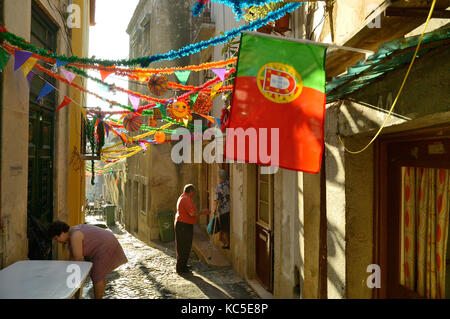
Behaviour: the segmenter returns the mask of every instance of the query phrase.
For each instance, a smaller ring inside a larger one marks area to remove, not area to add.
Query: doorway
[[[273,240],[274,236],[274,224],[273,220],[274,212],[274,178],[273,174],[261,174],[259,166],[255,166],[257,170],[256,175],[257,194],[256,203],[256,240],[255,244],[256,270],[257,278],[266,290],[273,293],[273,268],[274,260],[273,256],[274,246]]]
[[[444,127],[400,134],[382,139],[379,143],[377,154],[379,158],[378,188],[379,196],[379,214],[376,220],[377,255],[382,272],[382,286],[379,297],[384,298],[450,298],[447,287],[450,280],[446,265],[450,260],[447,249],[448,241],[450,205],[450,127]]]
[[[46,226],[53,221],[53,168],[54,156],[53,152],[54,142],[54,111],[56,108],[56,93],[54,91],[42,99],[38,103],[36,101],[43,86],[43,80],[36,75],[30,83],[29,117],[28,184],[28,214],[34,217],[41,223]],[[31,44],[56,52],[56,42],[58,29],[35,2],[32,2]],[[36,74],[43,78],[52,85],[56,86],[56,81],[44,74],[36,71]]]

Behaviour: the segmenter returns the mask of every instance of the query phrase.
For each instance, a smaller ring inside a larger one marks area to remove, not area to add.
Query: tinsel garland
[[[158,68],[148,69],[150,68],[138,68],[132,69],[115,67],[113,70],[116,75],[138,80],[143,76],[147,77],[153,74],[157,74],[161,73],[166,74],[172,74],[178,71],[192,71],[197,72],[214,68],[219,68],[228,66],[237,63],[237,57],[226,60],[223,60],[203,63],[198,65],[192,65],[176,67]],[[111,71],[110,68],[99,65],[89,65],[78,63],[70,63],[64,67],[74,67],[80,69],[90,69],[98,71]],[[43,56],[36,53],[32,57],[54,64],[56,63],[56,59]],[[21,48],[6,43],[0,45],[11,54],[16,50]]]
[[[242,17],[243,12],[242,11],[243,8],[253,6],[262,6],[271,3],[280,2],[284,0],[212,0],[212,1],[223,4],[232,8],[237,17]]]
[[[166,53],[132,59],[113,60],[109,60],[89,58],[82,58],[75,56],[68,57],[65,55],[58,55],[47,50],[35,46],[27,42],[23,39],[9,32],[4,28],[0,26],[0,36],[9,43],[17,46],[24,50],[39,54],[40,55],[58,60],[67,63],[74,63],[78,62],[84,64],[99,64],[107,67],[118,66],[129,66],[140,65],[143,67],[147,67],[152,63],[165,60],[172,60],[191,55],[199,52],[203,49],[225,43],[231,39],[239,36],[242,31],[251,31],[259,28],[270,22],[278,19],[282,17],[287,13],[299,8],[304,3],[289,3],[277,10],[270,12],[266,17],[226,32],[220,36],[188,45],[178,50],[172,50]],[[234,5],[237,1],[227,0]],[[246,0],[246,3],[250,2],[255,0]]]
[[[206,0],[197,0],[193,7],[191,9],[193,16],[196,17],[202,12],[205,6],[205,4]]]
[[[142,113],[142,115],[153,115],[153,112],[145,111],[156,106],[156,104],[147,105],[145,106],[139,107],[137,111],[132,108],[133,107],[123,105],[117,102],[102,98],[101,96],[95,93],[90,91],[79,85],[75,83],[71,83],[61,76],[43,67],[36,63],[35,67],[50,76],[70,86],[74,87],[83,92],[87,93],[107,102],[112,105],[115,105],[130,111],[135,112]],[[182,95],[176,98],[179,99],[187,99],[191,95],[204,89],[220,81],[220,77],[218,77],[207,82],[201,86]],[[226,73],[225,77],[228,77],[237,70],[233,68]],[[170,98],[172,99],[164,100],[164,104],[174,100],[174,98]]]

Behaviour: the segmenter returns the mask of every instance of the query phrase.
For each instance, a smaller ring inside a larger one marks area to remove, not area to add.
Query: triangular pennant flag
[[[0,73],[5,68],[9,60],[11,55],[5,50],[4,49],[0,47]]]
[[[32,52],[16,50],[15,53],[15,62],[14,71],[15,71],[21,67],[33,54]]]
[[[73,102],[72,101],[69,97],[65,96],[63,101],[60,105],[56,110],[57,111],[58,111],[69,104]]]
[[[213,88],[211,90],[211,99],[214,99],[217,93],[222,86],[223,86],[224,82],[221,82],[213,86]]]
[[[199,92],[197,92],[197,93],[191,96],[190,98],[192,103],[194,104],[196,101],[199,95]]]
[[[22,68],[25,78],[33,68],[37,62],[37,59],[35,58],[29,58],[22,66]]]
[[[31,82],[35,75],[36,74],[32,71],[30,71],[27,76],[28,85],[31,86]]]
[[[128,94],[129,100],[130,98],[131,105],[132,105],[134,110],[136,111],[138,108],[140,103],[140,99],[139,97],[132,94]]]
[[[188,122],[190,122],[186,119],[183,119],[183,122],[186,128],[188,126]]]
[[[147,147],[146,147],[145,143],[141,142],[140,145],[144,151],[147,151]]]
[[[140,82],[147,82],[148,76],[144,74],[138,74],[138,78]]]
[[[67,80],[70,83],[72,83],[74,79],[76,76],[77,75],[73,73],[64,69],[60,69],[60,70],[62,74]]]
[[[68,64],[68,62],[64,62],[57,59],[56,60],[56,67],[58,68],[62,66],[64,66]]]
[[[114,73],[114,71],[100,70],[100,74],[101,74],[102,81],[106,81],[104,80],[109,76]]]
[[[104,127],[106,132],[106,136],[109,137],[109,135],[110,129],[108,124],[104,123]]]
[[[220,79],[222,81],[224,81],[226,72],[226,68],[212,68],[211,71],[215,73]]]
[[[221,129],[221,122],[220,118],[216,118],[216,123],[219,129],[220,127]]]
[[[45,83],[45,84],[42,90],[41,91],[39,96],[36,101],[38,102],[44,97],[50,93],[54,90],[56,89],[51,85],[49,83]]]
[[[182,71],[174,71],[174,72],[176,76],[183,85],[186,85],[187,82],[191,72],[190,70],[184,70]]]
[[[104,93],[109,93],[109,86],[104,84],[105,83],[98,83],[98,87],[101,92]]]

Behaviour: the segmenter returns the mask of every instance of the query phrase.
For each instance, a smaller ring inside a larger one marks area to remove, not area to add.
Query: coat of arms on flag
[[[304,172],[316,173],[320,171],[324,140],[325,88],[325,65],[326,47],[320,45],[299,43],[294,41],[244,33],[241,38],[236,79],[227,133],[225,155],[227,159],[269,166],[269,165]],[[250,140],[256,136],[257,140]],[[268,154],[276,152],[279,154]]]

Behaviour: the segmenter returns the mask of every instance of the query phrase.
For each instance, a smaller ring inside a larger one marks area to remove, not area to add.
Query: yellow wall
[[[68,175],[68,196],[69,222],[70,226],[84,223],[85,181],[85,176],[84,161],[80,160],[81,144],[82,115],[80,106],[75,104],[71,104],[69,116],[70,120],[69,155],[70,163]],[[75,0],[73,3],[81,7],[81,27],[72,29],[72,48],[74,56],[84,57],[88,56],[89,38],[90,10],[90,0]],[[86,102],[86,95],[76,89],[70,88],[70,96],[72,100],[84,105]],[[88,80],[77,77],[73,82],[79,85],[86,86]]]

